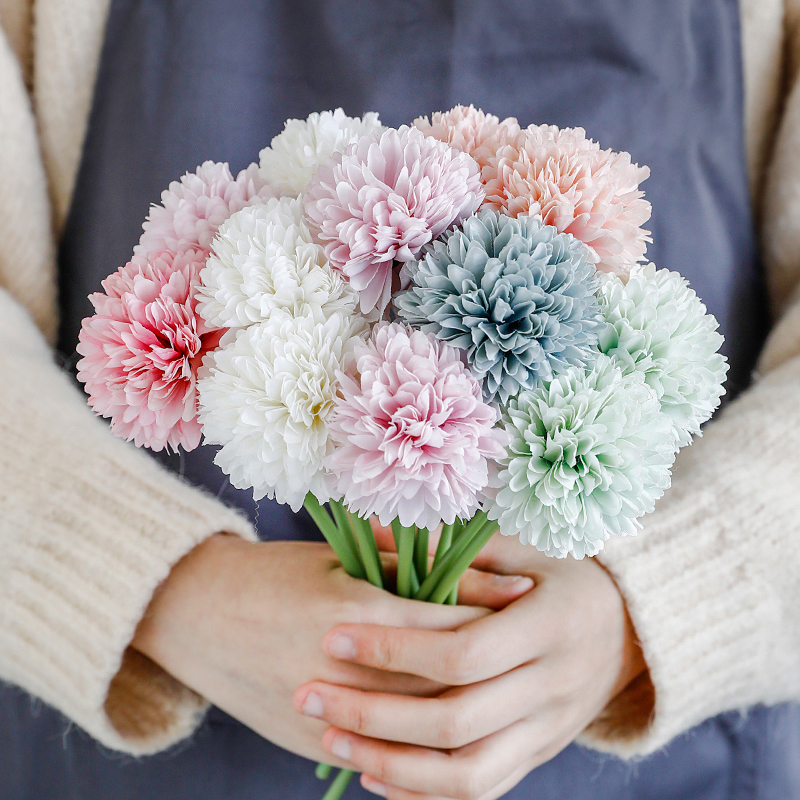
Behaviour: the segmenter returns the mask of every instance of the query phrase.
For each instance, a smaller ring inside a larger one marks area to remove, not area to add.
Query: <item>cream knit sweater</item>
[[[253,536],[250,526],[232,511],[164,472],[147,456],[114,438],[55,364],[48,343],[56,331],[55,244],[69,204],[87,122],[108,0],[0,0],[0,459],[0,676],[54,705],[107,746],[136,754],[157,751],[191,733],[205,705],[202,699],[127,646],[154,590],[177,560],[214,531]],[[800,698],[800,288],[800,85],[800,0],[741,0],[749,167],[753,197],[763,223],[764,256],[777,321],[760,360],[760,378],[679,459],[671,488],[637,539],[611,542],[602,558],[624,594],[649,666],[649,678],[636,683],[583,734],[585,743],[626,756],[648,753],[699,721],[727,709]],[[654,714],[646,696],[655,689]]]

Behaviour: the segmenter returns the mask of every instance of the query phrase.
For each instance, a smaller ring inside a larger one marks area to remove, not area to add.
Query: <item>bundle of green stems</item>
[[[429,558],[429,530],[424,528],[402,526],[398,520],[393,521],[392,530],[397,553],[396,594],[402,597],[435,603],[456,604],[459,579],[497,529],[497,522],[488,520],[484,511],[478,511],[470,521],[444,524],[433,559]],[[329,501],[330,513],[309,492],[304,506],[350,576],[370,581],[375,586],[391,591],[369,521],[349,512],[339,501]],[[352,770],[339,770],[322,800],[339,800],[353,775]],[[321,779],[327,779],[333,770],[329,765],[319,764],[315,774]]]

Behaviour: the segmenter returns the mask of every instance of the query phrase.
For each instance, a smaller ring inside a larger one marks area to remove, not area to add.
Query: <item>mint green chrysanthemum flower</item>
[[[726,360],[718,351],[724,339],[717,331],[718,323],[679,273],[656,269],[652,263],[633,269],[627,283],[612,275],[602,275],[599,295],[601,311],[607,324],[599,335],[600,349],[614,360],[625,374],[639,373],[658,398],[662,409],[672,420],[681,447],[687,444],[717,407],[724,392],[723,385],[728,368]]]
[[[523,391],[509,403],[503,423],[512,440],[502,464],[498,482],[502,487],[487,505],[490,519],[497,519],[503,535],[519,535],[522,542],[533,544],[548,556],[580,558],[597,554],[610,535],[633,535],[638,527],[637,518],[650,511],[670,483],[669,471],[676,454],[676,439],[670,420],[661,412],[656,398],[639,373],[624,375],[611,359],[601,354],[592,370],[573,367],[533,391]]]
[[[446,233],[427,247],[420,260],[408,264],[403,273],[413,286],[394,301],[400,316],[409,324],[464,350],[474,376],[484,381],[484,397],[504,404],[523,389],[534,389],[539,380],[547,380],[571,366],[591,364],[597,354],[597,331],[601,320],[595,294],[598,284],[590,250],[581,242],[534,217],[514,218],[486,209],[467,219],[461,227]]]

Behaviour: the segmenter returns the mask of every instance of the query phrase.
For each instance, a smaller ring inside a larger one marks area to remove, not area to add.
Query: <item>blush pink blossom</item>
[[[406,262],[415,258],[424,245],[477,210],[484,197],[477,163],[469,156],[412,128],[403,127],[370,134],[332,157],[315,173],[305,197],[306,213],[331,265],[342,272],[359,294],[362,313],[367,313],[376,307],[383,311],[390,298],[394,262]]]
[[[153,205],[145,222],[139,244],[134,248],[134,255],[143,256],[168,250],[174,252],[187,248],[200,248],[208,252],[219,227],[231,214],[253,203],[265,202],[274,195],[260,176],[257,164],[251,164],[234,178],[227,164],[206,161],[193,173],[187,173],[178,181],[173,181],[161,195],[162,205]]]
[[[461,361],[458,350],[423,333],[395,323],[380,323],[373,331],[370,341],[356,349],[356,379],[341,374],[342,388],[329,431],[337,447],[326,463],[348,508],[362,516],[377,515],[384,526],[397,517],[403,525],[435,528],[440,522],[451,523],[458,517],[469,519],[479,507],[482,494],[494,472],[494,462],[505,455],[506,434],[495,426],[500,412],[483,401],[481,387]]]
[[[77,351],[83,357],[78,363],[78,376],[89,395],[89,403],[98,414],[111,419],[111,429],[116,435],[157,451],[182,446],[187,450],[198,447],[202,431],[197,419],[196,373],[204,354],[217,346],[223,330],[209,328],[196,311],[196,290],[206,254],[201,249],[187,249],[176,255],[167,251],[147,259],[137,257],[102,282],[104,293],[94,293],[89,298],[95,309],[95,315],[83,320]]]
[[[649,232],[640,227],[650,218],[651,206],[638,186],[649,176],[649,169],[632,163],[629,154],[600,150],[599,145],[586,137],[583,128],[565,129],[543,125],[529,127],[519,133],[515,140],[501,148],[481,171],[486,193],[486,205],[516,217],[520,215],[541,216],[545,223],[574,236],[592,248],[597,256],[599,270],[616,274],[625,279],[633,265],[644,258]]]
[[[483,168],[500,147],[513,141],[521,129],[515,117],[510,117],[501,121],[497,116],[485,113],[471,105],[467,107],[459,105],[447,112],[437,112],[432,114],[430,123],[427,117],[420,117],[414,121],[414,125],[427,136],[431,136],[469,155]]]

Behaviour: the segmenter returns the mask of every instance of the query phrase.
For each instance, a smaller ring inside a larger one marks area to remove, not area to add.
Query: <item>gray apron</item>
[[[350,115],[376,109],[388,126],[408,123],[418,115],[470,103],[521,121],[583,127],[604,146],[626,151],[653,171],[644,187],[653,206],[651,260],[687,276],[721,324],[731,365],[730,393],[745,387],[766,327],[765,302],[747,193],[742,130],[742,87],[737,0],[493,0],[241,0],[113,0],[85,150],[60,256],[62,326],[59,349],[72,366],[80,319],[92,311],[86,299],[104,277],[128,259],[149,205],[169,182],[206,159],[229,161],[234,172],[253,160],[287,119],[342,105]],[[107,752],[53,711],[11,688],[0,692],[0,797],[4,800],[246,800],[320,800],[323,786],[312,777],[312,764],[274,746],[214,708],[196,736],[168,753],[139,760]],[[506,798],[548,800],[708,800],[800,797],[800,716],[794,705],[721,715],[678,738],[661,752],[633,766],[573,745],[532,773]],[[308,518],[233,489],[212,462],[211,447],[160,459],[172,468],[246,510],[265,539],[315,538]],[[347,798],[373,797],[354,784]]]

